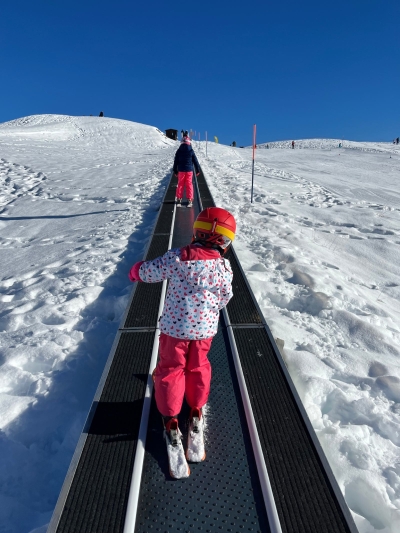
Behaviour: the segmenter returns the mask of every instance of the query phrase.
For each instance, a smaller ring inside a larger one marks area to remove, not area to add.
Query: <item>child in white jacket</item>
[[[236,226],[234,217],[225,209],[213,207],[203,210],[198,216],[193,227],[193,239],[191,244],[184,247],[170,250],[162,256],[150,261],[136,263],[131,269],[129,275],[131,281],[141,281],[151,283],[169,279],[168,290],[160,323],[160,338],[159,361],[153,374],[155,386],[155,397],[158,409],[163,416],[166,432],[176,431],[178,427],[177,417],[181,409],[184,396],[191,409],[190,419],[202,419],[202,407],[206,404],[210,390],[211,366],[207,356],[211,346],[212,339],[217,332],[220,310],[226,306],[232,296],[232,272],[230,264],[223,256],[235,236]]]

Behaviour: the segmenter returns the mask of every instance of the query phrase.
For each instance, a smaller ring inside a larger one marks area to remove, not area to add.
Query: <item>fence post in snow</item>
[[[256,137],[256,124],[254,124],[253,127],[253,146],[252,165],[252,177],[251,196],[251,203],[253,203],[253,196],[254,176],[254,171],[255,157]]]
[[[206,159],[207,157],[207,131],[205,132],[206,144]]]

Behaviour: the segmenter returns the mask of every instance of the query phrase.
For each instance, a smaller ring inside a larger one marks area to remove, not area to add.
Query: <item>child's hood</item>
[[[193,151],[193,150],[192,146],[184,143],[182,143],[178,149],[181,152],[189,152]]]
[[[179,275],[190,285],[195,288],[210,289],[219,284],[229,269],[224,260],[221,260],[220,253],[216,250],[210,249],[195,245],[190,245],[181,249],[180,256],[178,260]]]

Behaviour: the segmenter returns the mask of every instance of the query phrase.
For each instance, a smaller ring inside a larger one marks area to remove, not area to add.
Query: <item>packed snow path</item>
[[[234,272],[234,298],[229,304],[210,352],[214,375],[210,397],[205,412],[207,428],[207,461],[191,466],[191,477],[171,488],[160,417],[153,401],[147,435],[143,470],[132,462],[137,459],[145,410],[143,399],[146,382],[151,383],[153,339],[158,316],[158,304],[162,291],[161,284],[137,284],[129,307],[124,319],[87,423],[50,525],[49,533],[106,532],[144,533],[153,530],[168,531],[179,528],[192,531],[223,529],[234,532],[270,531],[276,533],[323,531],[343,533],[356,531],[352,518],[300,404],[293,386],[246,283],[235,253],[231,251],[230,258]],[[173,179],[167,191],[146,257],[150,259],[168,250],[171,223],[173,229],[172,248],[189,242],[194,219],[201,206],[197,197],[194,209],[177,209],[173,203],[177,182]],[[247,387],[251,402],[243,404],[233,363],[233,348],[243,368],[245,379],[240,387]],[[214,205],[207,185],[202,175],[199,186],[204,207]],[[128,491],[132,469],[140,479],[132,479],[131,488],[141,496],[132,511]],[[185,427],[189,409],[183,409],[180,426]],[[251,437],[251,418],[255,418],[255,438]],[[266,463],[268,471],[266,482],[261,473]],[[254,439],[259,440],[260,453],[258,457]],[[127,505],[129,520],[125,522]]]

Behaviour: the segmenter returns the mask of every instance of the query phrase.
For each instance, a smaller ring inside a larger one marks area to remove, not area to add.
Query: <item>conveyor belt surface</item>
[[[235,373],[223,323],[213,341],[209,356],[213,374],[210,395],[206,410],[206,447],[207,459],[203,463],[191,465],[191,476],[185,481],[173,481],[168,472],[168,464],[161,419],[154,402],[151,409],[135,533],[182,531],[187,532],[205,531],[214,532],[269,532],[269,527],[246,423]],[[193,223],[199,211],[199,202],[195,201],[195,209],[177,208],[172,247],[184,246],[191,241]],[[184,406],[180,418],[180,426],[186,437],[189,408]]]
[[[210,397],[206,410],[206,461],[192,466],[191,477],[177,482],[169,477],[161,419],[153,402],[151,406],[136,521],[135,533],[152,531],[217,532],[270,531],[260,483],[232,357],[232,348],[237,351],[243,371],[283,533],[355,533],[356,529],[299,399],[269,330],[265,323],[233,250],[230,257],[234,275],[234,297],[228,305],[227,322],[222,318],[210,352],[213,374]],[[122,533],[123,529],[144,398],[159,311],[161,284],[136,284],[128,309],[115,342],[85,428],[80,440],[49,528],[49,533]],[[167,251],[173,221],[176,180],[173,176],[164,198],[145,259],[153,258]],[[180,208],[175,210],[175,228],[172,247],[182,246],[190,242],[194,218],[202,205],[198,197],[193,209]],[[197,184],[205,208],[215,204],[202,173]],[[181,427],[185,426],[188,409],[185,405],[181,414]],[[234,348],[228,339],[227,331],[234,334]]]
[[[123,530],[126,506],[141,414],[145,386],[154,334],[146,332],[133,333],[129,332],[122,332],[100,400],[96,403],[93,417],[87,432],[87,436],[79,464],[68,494],[58,527],[58,533],[106,533]]]
[[[209,357],[213,371],[210,398],[205,412],[206,424],[206,460],[199,464],[190,464],[191,474],[189,478],[183,481],[172,480],[168,473],[168,464],[161,419],[154,402],[151,411],[135,533],[180,531],[178,532],[269,532],[268,523],[249,436],[246,431],[246,420],[244,415],[232,360],[227,350],[227,344],[222,325],[213,341]],[[187,435],[187,418],[190,410],[185,406],[180,417],[180,426],[185,436]]]

